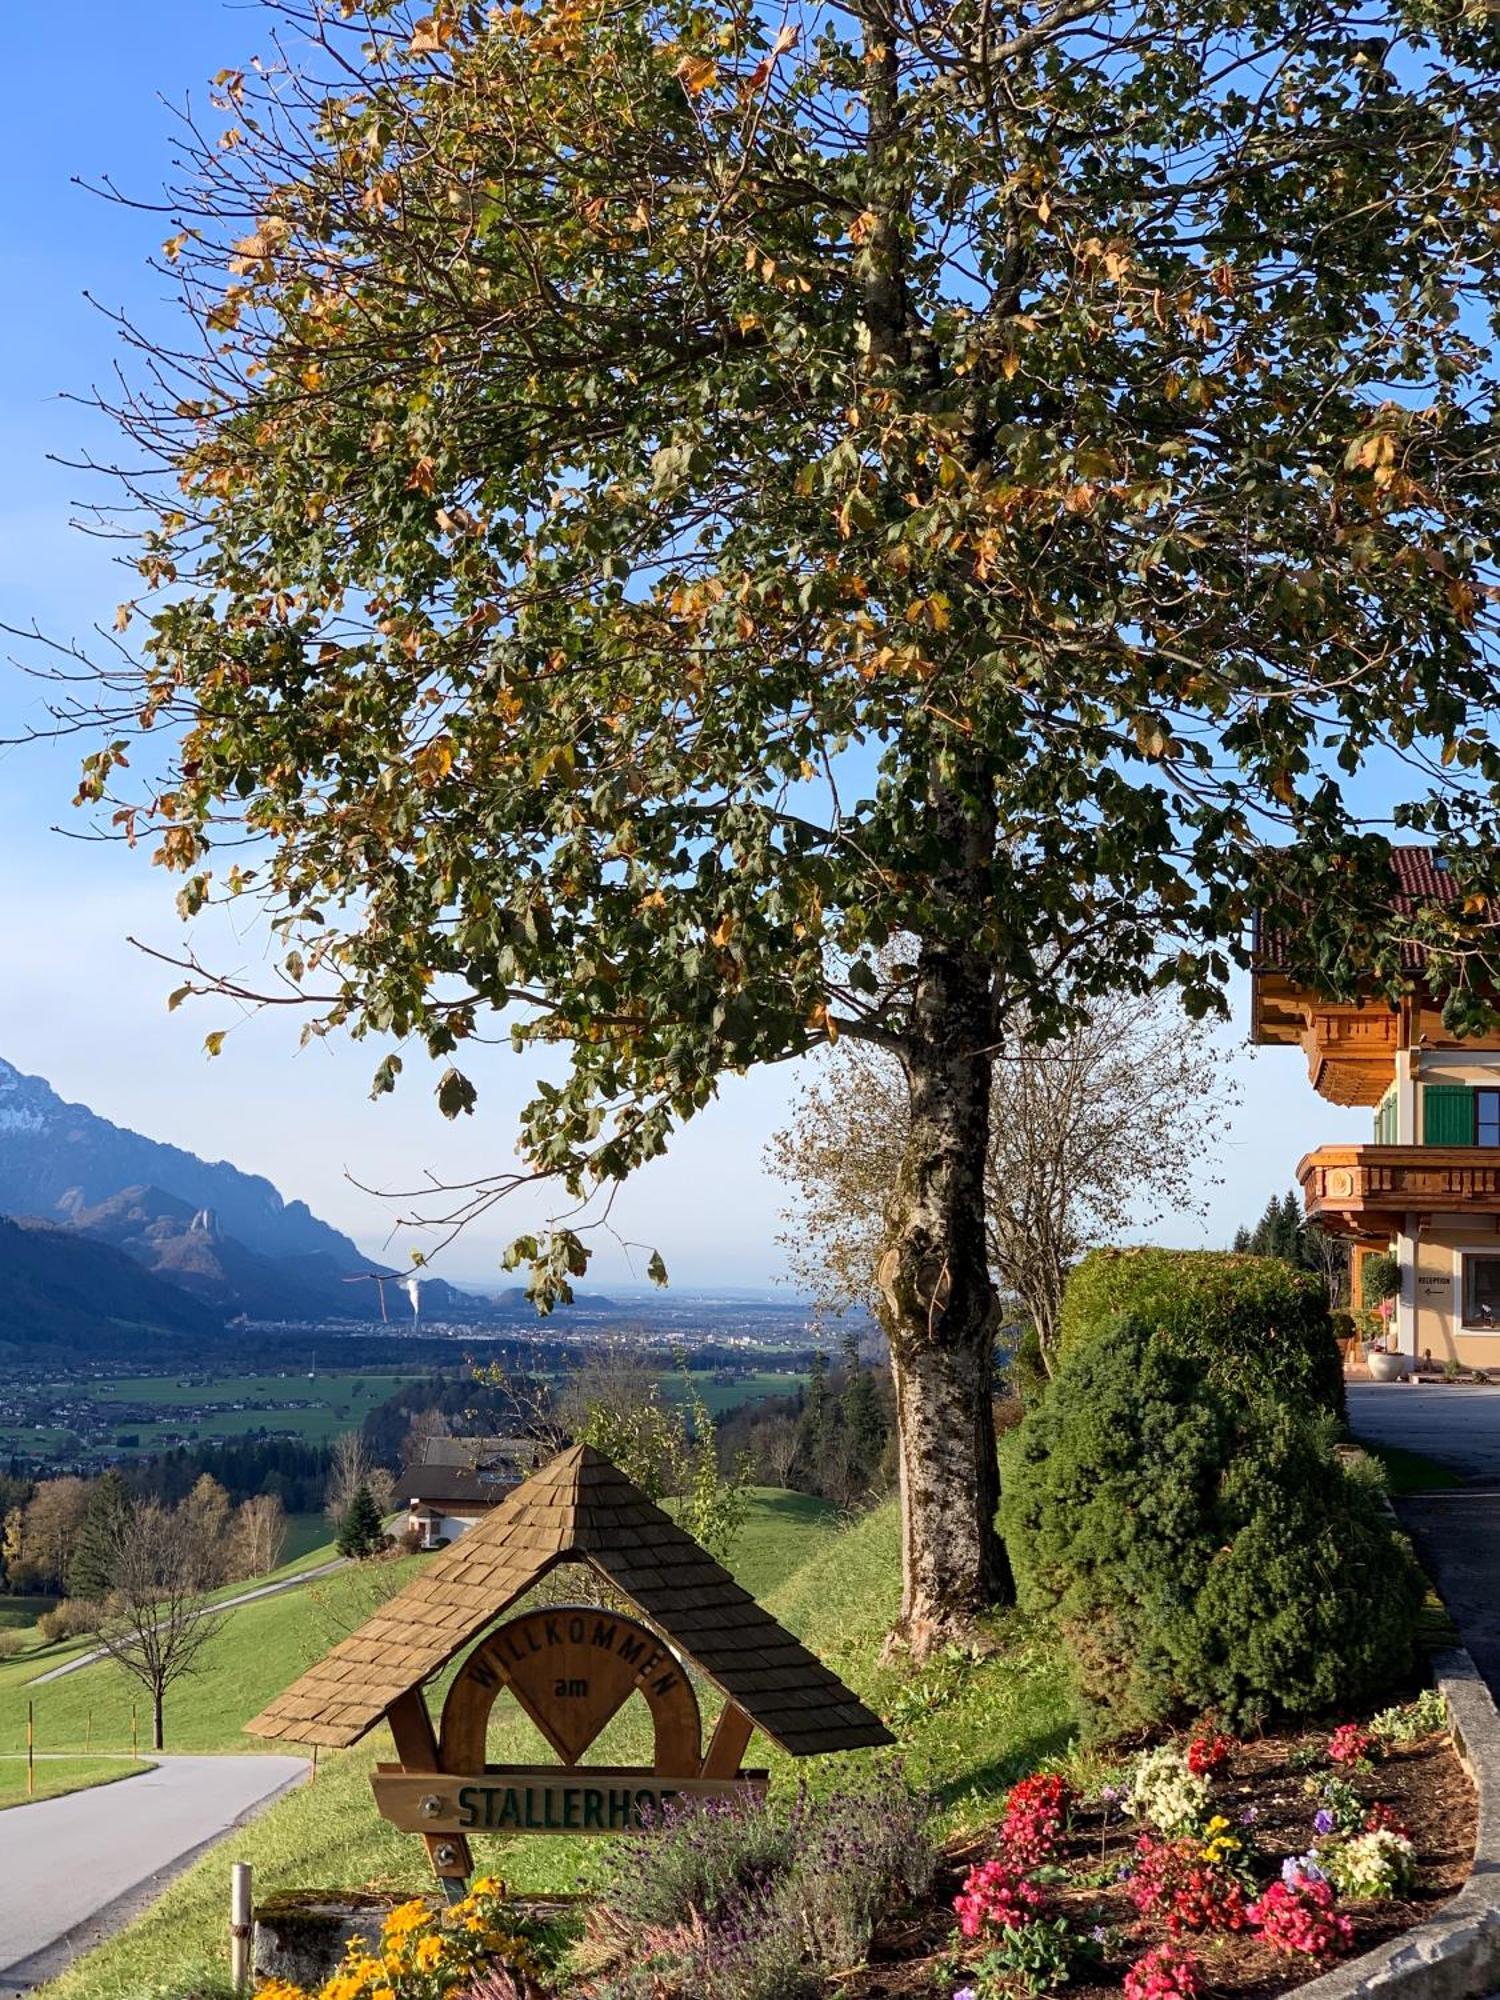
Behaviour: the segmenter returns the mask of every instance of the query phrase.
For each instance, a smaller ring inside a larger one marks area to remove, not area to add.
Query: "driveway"
[[[1448,1465],[1468,1479],[1500,1487],[1500,1386],[1350,1383],[1347,1388],[1350,1430],[1354,1435],[1382,1445],[1398,1445]]]
[[[306,1761],[282,1755],[167,1757],[148,1772],[117,1784],[0,1811],[0,2000],[26,1993],[136,1915],[203,1849],[247,1819],[305,1774]]]

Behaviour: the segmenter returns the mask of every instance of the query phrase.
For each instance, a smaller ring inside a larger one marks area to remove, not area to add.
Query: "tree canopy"
[[[117,655],[59,726],[110,724],[82,790],[182,877],[185,915],[218,896],[258,899],[283,939],[270,999],[311,1008],[307,1031],[395,1037],[374,1086],[393,1087],[408,1043],[438,1058],[444,1111],[473,1109],[463,1045],[501,1022],[517,1045],[557,1054],[522,1116],[518,1162],[458,1199],[455,1221],[529,1179],[553,1180],[573,1205],[659,1153],[727,1073],[792,1057],[842,1032],[900,1057],[911,1113],[878,1279],[896,1376],[908,1572],[904,1625],[928,1646],[1004,1586],[986,1386],[995,1313],[981,1218],[991,1051],[1019,1015],[1043,1039],[1107,991],[1171,981],[1196,1013],[1217,1005],[1255,909],[1277,924],[1291,974],[1339,992],[1409,980],[1402,939],[1419,929],[1454,1022],[1484,1011],[1495,844],[1495,274],[1500,15],[1444,0],[867,1],[770,17],[744,0],[541,0],[510,6],[281,3],[262,59],[220,75],[217,126],[188,123],[166,259],[191,318],[175,350],[146,340],[123,405],[126,490],[149,514]],[[1414,915],[1391,907],[1387,797],[1348,783],[1371,761],[1400,826],[1445,839],[1473,900]],[[577,1218],[511,1250],[545,1303],[587,1262]],[[160,729],[170,748],[121,767],[136,735]],[[186,985],[257,997],[196,967]],[[914,941],[888,979],[880,953]]]

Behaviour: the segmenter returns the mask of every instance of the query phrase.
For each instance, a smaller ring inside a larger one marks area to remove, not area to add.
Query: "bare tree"
[[[277,1495],[261,1493],[248,1499],[235,1511],[230,1537],[230,1575],[236,1578],[262,1577],[276,1568],[282,1560],[287,1538],[287,1521],[282,1501]]]
[[[147,1688],[152,1704],[152,1745],[157,1750],[164,1748],[164,1701],[168,1688],[194,1671],[203,1648],[224,1623],[207,1605],[205,1593],[214,1580],[219,1552],[205,1544],[200,1520],[187,1505],[172,1510],[155,1500],[140,1504],[114,1537],[110,1561],[111,1589],[97,1633],[109,1656]]]
[[[767,1481],[784,1489],[789,1487],[791,1474],[796,1463],[801,1443],[799,1427],[792,1417],[782,1414],[764,1417],[753,1426],[751,1433],[751,1449],[755,1457],[757,1472],[765,1474]]]
[[[336,1527],[341,1522],[360,1486],[368,1487],[383,1517],[392,1510],[395,1480],[387,1468],[377,1463],[362,1432],[351,1430],[339,1434],[333,1439],[325,1509],[328,1518]]]
[[[1216,1183],[1207,1162],[1232,1098],[1217,1073],[1219,1059],[1208,1031],[1188,1022],[1174,1003],[1161,999],[1129,997],[1100,1000],[1087,1023],[1038,1047],[1018,1039],[997,1053],[985,1181],[987,1246],[991,1271],[1034,1325],[1050,1368],[1066,1271],[1083,1249],[1167,1212],[1202,1213],[1204,1190]],[[793,1189],[782,1238],[793,1277],[825,1312],[865,1303],[879,1316],[883,1305],[875,1268],[887,1235],[888,1205],[906,1145],[908,1090],[899,1062],[882,1050],[841,1042],[797,1102],[792,1122],[770,1141],[767,1165]]]

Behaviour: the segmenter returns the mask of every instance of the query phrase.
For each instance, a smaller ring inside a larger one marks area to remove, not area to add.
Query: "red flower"
[[[1004,1861],[1019,1873],[1044,1864],[1054,1857],[1076,1796],[1071,1786],[1058,1774],[1046,1773],[1022,1779],[1009,1793],[999,1833],[999,1844]]]
[[[1362,1767],[1369,1762],[1375,1739],[1357,1723],[1346,1723],[1335,1729],[1326,1746],[1326,1753],[1331,1763],[1348,1768]]]
[[[1376,1831],[1388,1831],[1409,1838],[1409,1829],[1399,1818],[1391,1806],[1383,1802],[1378,1802],[1369,1809],[1364,1818],[1362,1830],[1367,1832]]]
[[[1248,1918],[1244,1893],[1238,1880],[1222,1865],[1205,1861],[1199,1844],[1190,1838],[1169,1841],[1147,1834],[1138,1838],[1126,1890],[1140,1914],[1160,1918],[1173,1938],[1188,1932],[1218,1931],[1235,1932],[1245,1929]]]
[[[1211,1729],[1205,1733],[1194,1736],[1188,1744],[1186,1758],[1190,1771],[1196,1775],[1212,1777],[1218,1774],[1227,1766],[1234,1746],[1232,1739]]]

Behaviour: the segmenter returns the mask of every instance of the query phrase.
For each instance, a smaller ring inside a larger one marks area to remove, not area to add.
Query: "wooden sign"
[[[748,1771],[731,1780],[687,1777],[670,1780],[633,1768],[597,1766],[568,1771],[549,1766],[489,1767],[475,1774],[421,1774],[404,1772],[399,1766],[380,1765],[371,1780],[380,1814],[402,1831],[421,1834],[534,1833],[598,1834],[625,1831],[651,1823],[672,1800],[764,1796],[768,1779],[765,1771]]]
[[[378,1768],[373,1781],[380,1812],[392,1823],[424,1837],[434,1870],[452,1895],[472,1869],[471,1838],[527,1833],[604,1834],[639,1824],[676,1798],[760,1795],[766,1773],[740,1769],[755,1727],[794,1757],[877,1746],[894,1740],[878,1717],[749,1595],[725,1568],[591,1445],[576,1443],[511,1492],[246,1726],[266,1739],[348,1748],[382,1722],[389,1726],[399,1764]],[[506,1617],[528,1593],[564,1563],[580,1563],[652,1622],[589,1604],[558,1605]],[[488,1761],[487,1740],[493,1705],[507,1690],[559,1763],[499,1769]],[[637,1693],[652,1721],[651,1765],[635,1770],[582,1761]],[[708,1747],[688,1662],[724,1700]],[[436,1726],[424,1692],[464,1651]]]
[[[528,1611],[496,1628],[470,1653],[450,1687],[431,1752],[414,1757],[398,1742],[402,1764],[378,1766],[371,1781],[380,1814],[403,1831],[423,1834],[441,1872],[446,1855],[467,1865],[467,1835],[487,1833],[608,1834],[648,1825],[674,1799],[765,1795],[766,1772],[737,1769],[752,1727],[736,1705],[727,1704],[707,1756],[703,1754],[700,1710],[686,1667],[672,1647],[639,1619],[597,1606],[564,1605]],[[560,1766],[493,1766],[485,1761],[489,1721],[494,1702],[507,1690],[562,1761]],[[654,1757],[651,1767],[588,1766],[579,1760],[634,1693],[642,1696],[653,1723]]]

